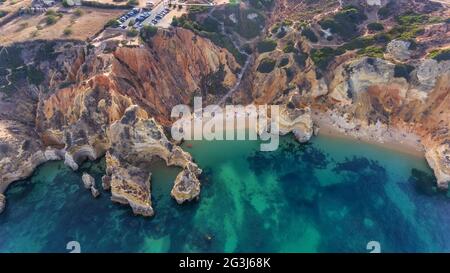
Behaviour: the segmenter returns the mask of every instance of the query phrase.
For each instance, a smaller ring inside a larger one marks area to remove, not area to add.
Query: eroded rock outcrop
[[[414,64],[414,70],[408,74],[396,75],[395,70],[395,65],[385,60],[369,58],[361,58],[344,64],[338,67],[330,84],[329,107],[336,116],[346,116],[341,123],[337,117],[331,122],[340,128],[345,129],[347,133],[361,136],[365,134],[382,142],[387,139],[400,142],[411,140],[417,143],[417,147],[423,147],[427,160],[435,173],[439,187],[446,188],[450,180],[449,153],[448,142],[450,138],[450,61],[438,61],[426,59]],[[350,128],[345,126],[351,123],[360,125]],[[406,137],[411,134],[416,136]]]
[[[93,186],[90,187],[90,191],[92,196],[95,198],[97,198],[100,194],[100,193],[97,188],[93,185]]]
[[[411,45],[411,42],[407,41],[399,40],[393,40],[388,44],[386,49],[387,51],[387,55],[392,58],[399,61],[407,61],[411,56],[411,52],[409,49]]]
[[[120,203],[129,204],[133,209],[134,213],[149,216],[153,215],[150,186],[151,173],[148,170],[150,165],[157,157],[163,159],[169,166],[173,165],[183,168],[176,180],[172,194],[179,203],[197,198],[200,192],[200,183],[197,177],[201,172],[188,153],[182,151],[180,147],[170,142],[165,135],[161,126],[157,124],[153,118],[149,118],[146,112],[135,104],[127,109],[122,119],[112,124],[108,133],[108,137],[112,143],[111,148],[106,155],[107,171],[108,178],[104,179],[110,181],[112,200]]]
[[[90,175],[86,173],[83,173],[82,177],[82,181],[85,189],[89,189],[94,186],[95,186],[95,179]]]
[[[0,213],[2,213],[5,208],[6,204],[6,197],[2,194],[0,192]]]
[[[193,179],[201,172],[186,152],[166,139],[161,126],[171,125],[170,109],[177,104],[189,104],[194,93],[202,90],[204,79],[219,71],[221,76],[213,82],[227,89],[235,84],[240,66],[229,52],[185,29],[174,29],[169,31],[159,31],[146,46],[137,48],[118,47],[103,51],[103,47],[93,48],[75,41],[39,42],[16,45],[15,52],[19,64],[26,63],[43,73],[41,83],[31,84],[27,77],[14,83],[16,89],[13,97],[6,97],[0,92],[0,177],[0,194],[10,183],[28,177],[37,166],[50,160],[64,160],[65,164],[75,170],[86,160],[94,160],[106,154],[110,172],[113,168],[116,180],[112,179],[112,172],[101,180],[103,188],[112,190],[115,200],[124,200],[135,207],[135,212],[146,215],[154,214],[149,204],[145,202],[151,198],[145,182],[149,175],[131,171],[132,167],[141,168],[139,160],[145,162],[154,156],[162,157],[169,165],[175,165],[189,171],[194,188],[199,188],[198,179]],[[137,145],[127,143],[143,156],[134,160],[121,157],[128,152],[115,145],[123,143],[122,138],[109,132],[121,131],[123,139],[129,130],[138,133],[139,137],[157,139],[159,144],[135,139]],[[139,105],[139,113],[144,113],[137,122],[138,129],[129,124],[123,128],[117,125],[110,130],[111,125],[127,119],[126,110],[133,105]],[[125,181],[136,179],[137,186],[127,195],[117,189],[119,176]],[[136,202],[128,202],[139,195],[134,190],[143,190],[142,197]],[[199,192],[193,191],[186,200],[195,199]],[[150,134],[161,134],[159,138]],[[116,138],[111,142],[110,135]],[[179,182],[177,187],[182,191]]]
[[[314,130],[313,122],[311,116],[311,112],[309,108],[302,108],[304,109],[296,108],[290,108],[287,106],[283,106],[280,108],[279,125],[280,134],[284,135],[292,132],[297,140],[301,143],[309,141],[313,134]]]
[[[434,171],[439,188],[448,188],[448,183],[450,183],[450,142],[445,144],[429,148],[427,150],[425,155],[428,163]]]

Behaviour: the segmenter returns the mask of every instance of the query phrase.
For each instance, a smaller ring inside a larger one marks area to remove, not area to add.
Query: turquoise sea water
[[[95,200],[81,185],[81,173],[87,171],[96,177],[98,186],[104,170],[104,161],[83,164],[80,171],[72,172],[60,162],[51,162],[39,167],[30,179],[13,184],[6,193],[8,202],[6,211],[0,215],[0,252],[67,252],[66,243],[74,240],[80,243],[82,252],[368,252],[366,246],[369,241],[379,241],[382,252],[450,252],[450,197],[434,188],[434,178],[423,159],[348,140],[316,137],[309,144],[299,145],[288,136],[282,138],[280,149],[274,152],[259,152],[259,142],[191,142],[192,148],[185,146],[203,170],[201,197],[199,201],[180,206],[170,198],[170,190],[178,169],[165,167],[162,162],[156,162],[152,170],[152,198],[156,215],[152,218],[134,217],[129,207],[111,203],[108,191]]]

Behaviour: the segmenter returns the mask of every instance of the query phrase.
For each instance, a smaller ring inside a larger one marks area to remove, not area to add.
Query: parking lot
[[[157,26],[164,18],[168,13],[172,11],[167,5],[166,6],[162,0],[157,5],[153,6],[153,5],[148,6],[145,8],[135,8],[130,11],[119,18],[118,21],[120,24],[119,28],[126,30],[127,29],[134,28],[138,30],[142,28],[144,25],[148,25]]]

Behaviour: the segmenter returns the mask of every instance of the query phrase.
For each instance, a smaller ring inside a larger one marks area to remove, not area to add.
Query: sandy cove
[[[368,125],[360,121],[356,120],[347,121],[345,117],[339,115],[331,111],[323,112],[314,109],[311,114],[314,123],[319,129],[318,133],[332,137],[346,138],[347,139],[355,140],[379,146],[399,152],[419,157],[424,157],[425,153],[425,149],[421,143],[420,137],[411,132],[407,132],[397,128],[389,127],[384,124],[379,123],[375,125]]]

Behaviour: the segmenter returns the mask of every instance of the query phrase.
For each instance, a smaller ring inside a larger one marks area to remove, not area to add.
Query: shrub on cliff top
[[[289,41],[283,49],[283,52],[286,53],[290,53],[295,51],[295,46],[294,41],[290,40],[292,41]]]
[[[78,17],[80,17],[84,14],[83,10],[82,10],[79,8],[78,8],[74,10],[74,15]]]
[[[127,31],[127,36],[130,37],[136,37],[139,33],[139,31],[133,28]]]
[[[158,29],[157,28],[157,27],[152,26],[148,25],[144,25],[142,29],[140,31],[140,35],[143,40],[147,42],[155,35],[156,35]]]
[[[410,11],[396,17],[397,22],[401,25],[410,26],[414,25],[427,23],[429,19],[429,16],[424,14],[420,14]]]
[[[255,8],[262,9],[269,9],[273,6],[274,2],[273,0],[249,0],[250,5]]]
[[[0,18],[1,18],[7,15],[8,13],[8,11],[0,10]]]
[[[120,23],[115,19],[110,19],[105,25],[105,27],[111,27],[116,28],[120,26]]]
[[[352,39],[358,35],[358,25],[368,18],[367,17],[362,9],[357,8],[352,6],[348,6],[341,11],[337,13],[332,17],[321,21],[319,23],[323,29],[330,29],[332,33],[337,34],[345,40]]]
[[[277,46],[277,42],[274,40],[270,39],[266,39],[264,40],[259,42],[257,46],[258,52],[261,53],[273,51]]]
[[[278,65],[278,67],[282,67],[286,66],[289,62],[289,58],[285,57],[281,59]]]
[[[336,55],[336,51],[331,48],[325,47],[326,48],[318,49],[312,49],[311,52],[311,57],[316,66],[323,70],[327,68],[328,65],[333,59]]]
[[[44,73],[42,71],[31,66],[32,67],[27,68],[27,76],[30,83],[36,85],[36,86],[40,84],[44,81],[45,77]]]
[[[381,20],[387,19],[388,18],[394,14],[396,4],[394,0],[392,0],[385,5],[385,6],[380,8],[378,12],[378,15]]]
[[[314,32],[309,28],[305,28],[304,30],[303,28],[301,35],[306,37],[307,39],[313,43],[317,43],[318,42],[318,38]]]
[[[401,77],[406,78],[404,79],[409,80],[410,78],[410,74],[414,69],[414,67],[410,65],[404,64],[396,64],[394,70],[394,77],[400,78]]]
[[[434,51],[430,52],[429,57],[438,61],[445,61],[450,60],[450,49],[444,49],[442,50],[432,50]]]
[[[385,50],[383,47],[372,46],[368,46],[368,47],[360,49],[357,53],[362,56],[366,56],[374,58],[383,58],[383,57]]]
[[[54,15],[50,15],[46,17],[46,24],[48,25],[52,25],[56,23],[57,21],[57,17],[53,16]]]
[[[71,28],[65,28],[63,31],[64,36],[70,36],[73,32]]]
[[[380,31],[384,30],[384,26],[381,23],[375,22],[371,23],[370,22],[367,26],[367,29],[370,31]]]
[[[263,58],[265,59],[262,59],[257,69],[258,72],[263,73],[268,73],[272,72],[275,67],[276,61],[272,59],[268,58]]]

